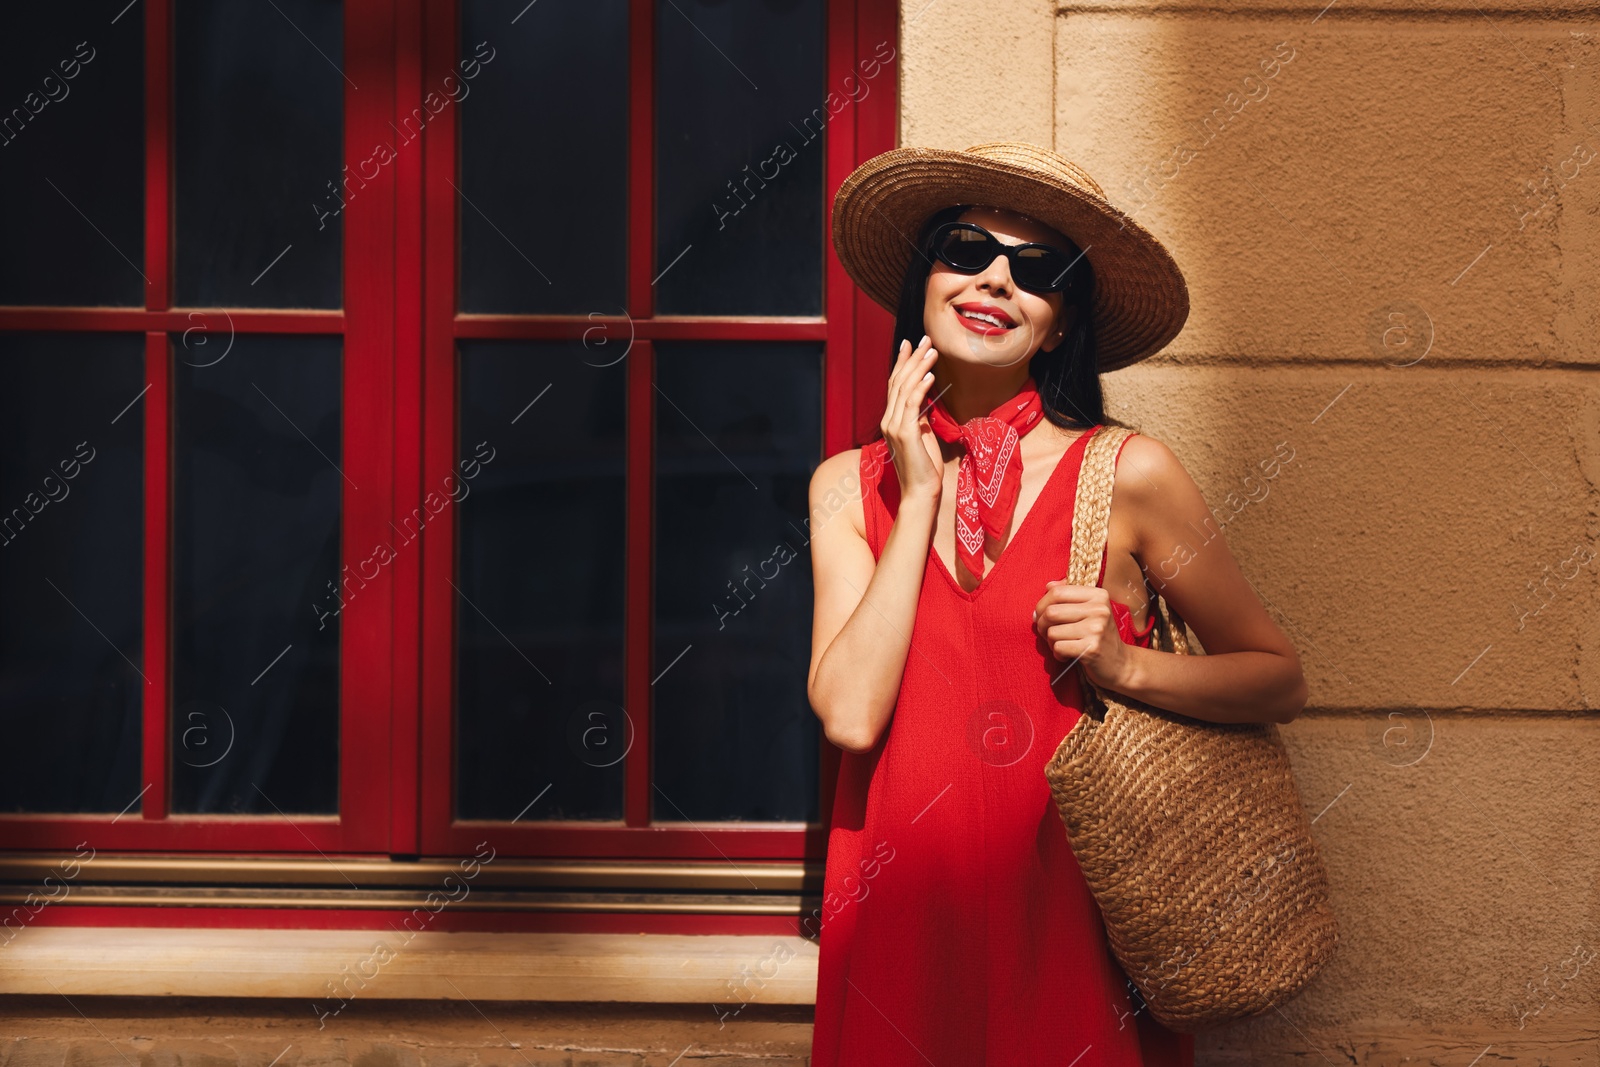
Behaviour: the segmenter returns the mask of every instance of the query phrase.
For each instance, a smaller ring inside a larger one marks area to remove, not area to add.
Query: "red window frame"
[[[834,255],[824,211],[824,315],[817,317],[656,316],[654,312],[654,0],[630,0],[628,318],[462,314],[457,311],[457,109],[446,108],[424,127],[419,150],[401,150],[343,211],[343,308],[335,311],[189,308],[172,305],[173,0],[145,0],[145,273],[150,280],[144,308],[0,308],[0,330],[141,332],[145,335],[144,670],[142,802],[124,815],[0,815],[0,833],[8,849],[69,849],[88,839],[98,851],[467,855],[490,829],[508,856],[795,860],[822,856],[837,765],[837,750],[822,744],[820,823],[676,823],[651,820],[649,778],[654,344],[661,339],[820,341],[824,346],[824,455],[853,446],[875,430],[888,363],[889,315],[854,288]],[[353,564],[421,505],[426,488],[455,470],[458,339],[577,339],[604,321],[632,338],[627,375],[625,693],[636,735],[625,765],[624,818],[617,823],[471,822],[454,820],[455,528],[449,523],[426,528],[419,552],[405,552],[340,613],[339,815],[191,816],[169,812],[173,347],[188,330],[205,329],[214,343],[234,333],[339,335],[343,339],[343,466],[360,490],[344,485],[340,562]],[[353,168],[456,67],[459,54],[459,0],[344,0],[344,155]],[[895,145],[897,123],[898,5],[891,0],[828,0],[825,91],[837,91],[879,40],[897,48],[867,94],[829,118],[823,170],[828,199],[858,162]]]

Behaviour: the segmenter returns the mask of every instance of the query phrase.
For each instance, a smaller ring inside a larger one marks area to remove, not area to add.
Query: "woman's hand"
[[[934,381],[932,367],[937,355],[926,335],[914,351],[908,341],[902,341],[894,369],[890,376],[886,409],[880,425],[899,479],[902,500],[922,500],[937,506],[943,491],[944,461],[937,437],[922,410],[925,399]]]
[[[1064,579],[1047,582],[1045,593],[1034,608],[1034,629],[1046,642],[1054,658],[1065,663],[1078,662],[1091,681],[1103,688],[1120,691],[1131,662],[1128,645],[1122,640],[1112,611],[1110,594],[1103,587],[1070,585]]]

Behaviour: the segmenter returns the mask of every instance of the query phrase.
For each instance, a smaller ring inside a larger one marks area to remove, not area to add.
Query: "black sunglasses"
[[[930,250],[938,260],[961,272],[971,274],[984,270],[1001,254],[1007,258],[1012,278],[1018,286],[1036,292],[1054,292],[1073,288],[1084,272],[1073,268],[1083,254],[1074,248],[1072,254],[1050,245],[1036,243],[1006,244],[980,226],[963,222],[949,222],[938,227],[932,235]]]

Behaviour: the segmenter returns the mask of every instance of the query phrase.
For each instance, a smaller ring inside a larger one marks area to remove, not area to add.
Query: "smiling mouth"
[[[954,311],[965,327],[979,333],[994,334],[1009,331],[1016,328],[1015,324],[996,314],[964,309],[957,307]]]

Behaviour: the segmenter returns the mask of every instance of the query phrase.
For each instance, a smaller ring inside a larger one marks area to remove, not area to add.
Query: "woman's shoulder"
[[[811,480],[811,485],[814,492],[819,489],[825,491],[831,487],[838,487],[847,481],[858,481],[863,448],[851,448],[834,454],[822,460],[814,470]]]
[[[887,440],[878,437],[861,447],[843,450],[824,459],[814,471],[811,482],[813,489],[840,488],[859,497],[861,482],[876,483],[889,464]]]
[[[1127,543],[1143,545],[1168,539],[1161,531],[1169,532],[1209,512],[1197,484],[1174,452],[1161,440],[1137,430],[1124,443],[1118,455],[1113,481],[1114,519],[1119,511],[1132,526],[1125,535]]]
[[[1171,484],[1173,479],[1186,479],[1188,475],[1181,462],[1166,444],[1142,431],[1128,426],[1132,432],[1119,450],[1114,477],[1114,491],[1120,491],[1127,497],[1142,498],[1146,497],[1159,498],[1162,484]]]
[[[810,522],[814,528],[840,512],[850,515],[852,527],[865,538],[865,519],[863,503],[863,476],[869,482],[876,482],[873,466],[884,442],[880,439],[859,448],[847,449],[829,456],[819,463],[811,478],[809,492]]]

